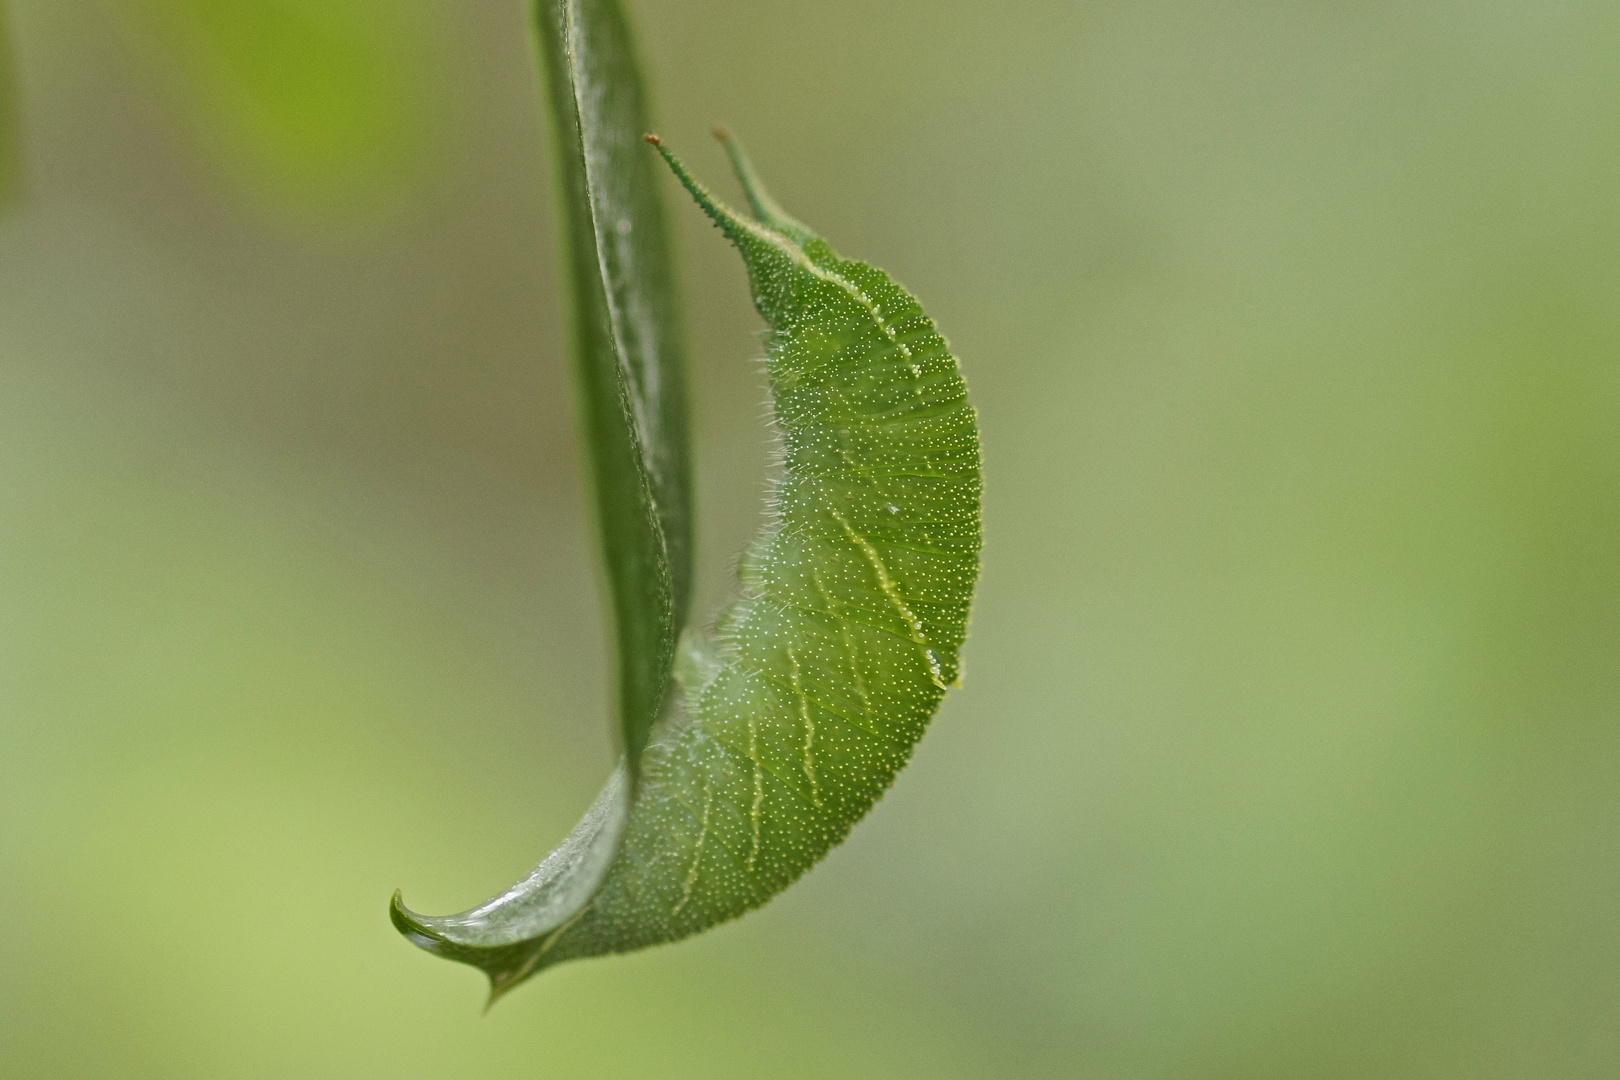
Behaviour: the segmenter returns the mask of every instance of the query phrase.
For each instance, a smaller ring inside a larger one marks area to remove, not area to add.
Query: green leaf
[[[459,915],[426,918],[408,912],[397,893],[391,910],[396,926],[425,949],[486,968],[497,994],[512,983],[532,949],[522,945],[567,923],[593,895],[616,854],[638,780],[642,749],[668,695],[679,629],[685,623],[691,588],[691,487],[683,364],[669,252],[653,159],[641,141],[648,119],[628,26],[614,0],[544,0],[536,8],[537,37],[545,65],[557,155],[573,304],[576,372],[616,635],[620,741],[626,759],[573,834],[525,880],[482,906]]]
[[[434,122],[440,63],[432,45],[432,20],[420,7],[391,0],[118,0],[101,5],[108,20],[121,29],[172,107],[235,184],[277,208],[299,214],[348,213],[389,196],[418,173]]]
[[[981,489],[977,424],[953,355],[916,300],[879,269],[837,256],[826,242],[781,211],[760,186],[739,147],[726,139],[756,217],[751,221],[714,200],[673,155],[658,145],[677,177],[743,255],[757,308],[769,326],[767,367],[783,459],[770,522],[742,560],[740,598],[722,615],[713,634],[688,630],[677,669],[682,705],[661,717],[645,750],[623,838],[598,889],[569,916],[538,935],[508,918],[505,896],[452,921],[395,916],[423,947],[487,970],[498,993],[545,967],[568,959],[630,950],[687,936],[765,903],[827,853],[891,784],[956,676],[979,566]]]
[[[679,628],[686,620],[691,588],[691,480],[681,339],[664,218],[653,171],[640,139],[649,122],[627,23],[614,0],[546,0],[537,9],[539,37],[546,62],[560,167],[574,302],[577,368],[618,643],[621,740],[632,771],[666,694]]]

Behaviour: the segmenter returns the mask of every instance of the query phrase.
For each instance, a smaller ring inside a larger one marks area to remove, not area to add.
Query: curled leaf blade
[[[638,777],[642,749],[668,694],[679,629],[685,621],[691,586],[691,484],[683,364],[668,241],[652,162],[640,139],[647,126],[646,108],[628,25],[615,0],[539,0],[534,9],[536,39],[543,56],[555,143],[574,316],[574,353],[585,440],[615,629],[620,739],[624,760],[573,833],[527,877],[495,898],[457,915],[426,916],[411,912],[396,893],[389,913],[404,936],[430,952],[482,968],[492,981],[492,1000],[532,971],[536,958],[597,891],[619,847]]]
[[[527,976],[535,960],[545,954],[545,941],[578,914],[601,884],[618,849],[630,803],[628,768],[622,762],[601,793],[569,836],[526,877],[501,894],[466,912],[439,917],[417,915],[404,906],[402,894],[396,890],[389,910],[396,929],[418,946],[441,957],[481,967],[491,979],[491,1001]]]

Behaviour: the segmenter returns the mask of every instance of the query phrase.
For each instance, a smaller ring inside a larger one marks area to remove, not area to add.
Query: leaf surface
[[[981,488],[977,424],[955,358],[916,300],[878,268],[837,256],[825,241],[781,211],[760,186],[740,149],[727,141],[756,216],[748,219],[719,203],[659,144],[676,176],[744,257],[757,309],[769,325],[767,367],[783,459],[769,524],[742,559],[740,598],[721,616],[713,633],[687,631],[676,670],[681,701],[660,718],[646,747],[623,838],[598,889],[570,917],[535,935],[494,917],[500,899],[454,922],[419,920],[396,908],[396,920],[424,948],[485,968],[498,993],[547,966],[572,958],[624,951],[688,936],[764,903],[824,856],[874,804],[901,768],[960,669],[959,657],[979,568]]]
[[[615,0],[545,0],[536,6],[537,36],[544,57],[558,154],[574,304],[577,371],[617,636],[622,745],[635,775],[639,754],[666,694],[679,629],[685,623],[691,580],[691,485],[683,357],[664,218],[653,167],[640,140],[649,120],[627,23]]]
[[[473,910],[439,918],[413,915],[396,892],[391,910],[396,927],[426,949],[485,968],[497,995],[509,985],[527,953],[522,943],[551,932],[577,914],[600,885],[619,845],[637,784],[642,748],[668,694],[679,629],[685,620],[691,584],[691,485],[682,356],[670,258],[654,166],[640,138],[649,124],[628,25],[614,0],[544,0],[535,7],[536,36],[544,61],[557,155],[573,305],[576,375],[615,629],[620,741],[625,759],[574,833],[522,882]]]

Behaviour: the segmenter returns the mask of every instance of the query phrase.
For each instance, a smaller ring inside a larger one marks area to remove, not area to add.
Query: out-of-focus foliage
[[[8,15],[4,7],[0,7],[0,210],[15,196],[19,180],[20,166],[20,134],[17,129],[18,108]]]
[[[427,7],[416,0],[100,0],[130,37],[149,70],[197,136],[217,156],[229,177],[272,202],[331,211],[394,194],[422,143],[443,91],[429,62]]]
[[[510,882],[573,824],[613,762],[598,608],[558,319],[533,67],[521,5],[435,4],[449,153],[413,161],[420,188],[362,229],[284,230],[192,150],[176,102],[90,0],[13,0],[30,194],[0,222],[0,905],[0,1075],[28,1077],[742,1077],[1582,1080],[1620,1073],[1620,366],[1620,8],[1609,2],[854,3],[637,4],[666,136],[705,174],[725,167],[705,135],[715,119],[741,129],[783,204],[924,297],[969,372],[986,445],[986,559],[964,690],[949,699],[900,784],[816,873],[758,914],[674,948],[560,968],[480,1019],[480,977],[403,949],[376,901],[405,879],[422,908],[454,911]],[[680,218],[692,317],[700,535],[696,611],[714,611],[748,535],[765,466],[743,273],[705,224]]]

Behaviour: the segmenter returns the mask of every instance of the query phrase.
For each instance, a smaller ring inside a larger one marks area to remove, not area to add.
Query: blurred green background
[[[971,2],[633,2],[665,138],[727,192],[712,122],[740,131],[782,202],[849,254],[885,266],[922,298],[961,356],[984,427],[987,548],[965,680],[889,796],[826,863],[764,911],[685,944],[552,971],[481,1017],[482,977],[404,944],[384,914],[395,886],[421,911],[462,909],[517,879],[570,828],[611,768],[608,679],[559,312],[549,164],[521,0],[12,0],[22,194],[0,224],[0,1073],[9,1078],[1096,1077],[1158,1080],[1604,1078],[1620,1075],[1620,116],[1620,8],[1610,0]],[[672,190],[693,344],[703,609],[725,599],[735,554],[757,526],[767,455],[757,343],[739,260]]]

